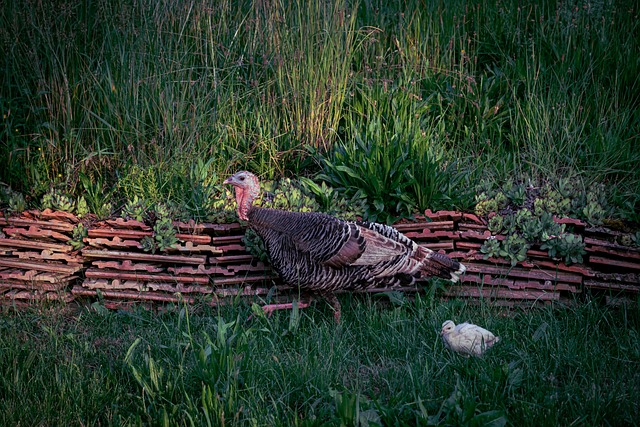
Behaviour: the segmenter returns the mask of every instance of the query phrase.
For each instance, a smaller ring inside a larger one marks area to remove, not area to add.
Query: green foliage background
[[[640,183],[638,138],[640,126],[640,89],[637,77],[640,62],[638,6],[635,1],[507,2],[355,1],[319,2],[181,1],[51,2],[6,0],[0,9],[0,162],[0,181],[25,195],[33,205],[53,186],[75,197],[89,190],[81,177],[115,191],[107,201],[116,210],[148,190],[181,206],[191,203],[188,213],[202,216],[207,204],[190,190],[213,178],[218,183],[235,169],[250,169],[265,179],[322,173],[323,179],[351,194],[364,183],[347,175],[342,165],[371,178],[367,185],[380,185],[389,197],[381,198],[371,187],[366,195],[372,217],[387,221],[424,207],[470,208],[470,194],[484,177],[499,187],[508,177],[539,185],[571,176],[580,191],[597,182],[607,185],[609,198],[621,215],[637,220]],[[391,165],[364,165],[361,150],[348,150],[354,143],[388,156]],[[132,193],[130,185],[143,176],[150,187]],[[204,158],[207,170],[195,165]]]

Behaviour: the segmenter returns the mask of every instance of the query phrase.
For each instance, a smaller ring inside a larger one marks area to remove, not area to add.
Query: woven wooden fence
[[[296,291],[280,283],[268,266],[252,257],[246,250],[243,242],[244,230],[239,224],[204,224],[173,222],[180,243],[160,254],[143,251],[142,239],[153,234],[152,227],[137,221],[118,219],[92,222],[85,219],[87,232],[82,249],[75,251],[71,244],[74,227],[82,221],[70,213],[46,211],[26,211],[18,216],[0,217],[0,301],[18,306],[40,301],[57,300],[63,301],[100,299],[108,308],[121,308],[133,304],[153,305],[183,301],[219,304],[240,297],[288,300]],[[534,248],[528,251],[528,260],[513,266],[505,259],[485,259],[479,248],[490,234],[484,221],[474,215],[450,211],[428,212],[412,221],[395,224],[396,228],[420,244],[444,253],[465,263],[467,272],[462,283],[445,286],[440,295],[444,298],[482,299],[497,305],[535,305],[576,301],[576,295],[586,291],[604,294],[612,303],[619,297],[636,297],[640,291],[640,248],[616,244],[617,231],[590,227],[581,221],[567,218],[556,220],[573,225],[574,232],[583,236],[587,253],[582,264],[567,265],[549,258],[546,252]],[[424,289],[424,282],[401,291],[412,292]]]

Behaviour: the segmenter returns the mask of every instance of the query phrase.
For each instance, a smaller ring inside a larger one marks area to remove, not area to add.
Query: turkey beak
[[[224,184],[232,184],[232,177],[230,177],[226,179],[223,183]]]

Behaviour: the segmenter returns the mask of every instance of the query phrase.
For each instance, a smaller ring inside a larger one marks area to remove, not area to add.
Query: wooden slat
[[[12,225],[18,227],[29,227],[33,226],[37,228],[59,231],[66,232],[71,232],[74,228],[76,224],[71,224],[67,222],[57,221],[43,221],[27,219],[23,219],[18,217],[12,217],[7,221]]]
[[[185,234],[177,233],[176,236],[179,240],[184,241],[191,242],[195,244],[201,245],[205,245],[211,242],[211,237],[207,235],[203,235]]]
[[[103,238],[85,238],[84,242],[88,245],[96,247],[106,247],[129,248],[133,248],[142,249],[142,246],[139,241],[128,239],[122,239],[116,235],[113,239]]]
[[[4,280],[0,280],[0,289],[19,289],[28,290],[51,291],[59,291],[65,289],[69,284],[68,282],[62,283],[34,283],[11,280],[6,280],[2,279]]]
[[[24,240],[4,238],[0,238],[0,246],[12,248],[42,249],[46,249],[58,252],[70,252],[74,249],[71,246],[63,244],[46,242],[29,240]]]
[[[444,295],[461,297],[484,298],[518,299],[523,300],[541,300],[550,301],[559,300],[560,296],[558,292],[532,291],[518,290],[520,291],[506,290],[503,288],[483,288],[463,286],[457,286],[448,288],[443,291]]]
[[[206,252],[212,254],[221,254],[224,252],[217,247],[209,245],[203,244],[195,244],[190,241],[185,241],[184,245],[178,244],[169,249],[172,251],[185,252],[191,253],[196,252]]]
[[[640,271],[640,262],[625,261],[614,259],[595,256],[589,256],[589,262],[595,264],[601,265],[609,267],[614,267],[630,269],[636,270]]]
[[[254,271],[261,272],[270,271],[272,270],[261,262],[256,265],[249,264],[229,265],[222,267],[207,265],[201,265],[197,267],[186,266],[184,267],[170,267],[166,270],[174,274],[188,274],[211,275],[233,276],[239,273],[250,272]]]
[[[218,245],[222,245],[232,243],[239,243],[243,241],[243,239],[244,235],[234,235],[230,236],[224,236],[212,237],[211,240],[212,243]]]
[[[606,290],[612,290],[629,292],[634,293],[640,293],[640,285],[634,285],[617,282],[604,281],[600,280],[590,279],[586,279],[583,285],[587,288],[592,288]]]
[[[195,265],[199,264],[203,264],[207,261],[207,256],[201,255],[184,256],[178,255],[165,255],[134,252],[110,251],[87,249],[83,249],[81,253],[84,256],[88,258],[111,259],[121,259],[156,262],[184,264],[191,264]]]
[[[43,238],[47,239],[50,238],[56,240],[65,242],[71,240],[70,236],[51,230],[43,229],[33,226],[28,227],[30,228],[26,228],[8,227],[4,228],[4,232],[8,235],[15,237],[20,236],[35,238]]]
[[[625,247],[619,248],[620,247],[615,248],[602,246],[595,246],[587,245],[585,248],[586,252],[591,253],[596,253],[605,254],[611,257],[617,257],[631,260],[635,260],[640,264],[640,252],[630,250]]]
[[[435,251],[443,249],[447,250],[451,250],[454,249],[454,243],[453,241],[450,241],[446,242],[431,242],[419,245]]]
[[[13,267],[28,270],[46,271],[55,272],[65,273],[70,274],[74,273],[80,270],[82,268],[79,266],[68,265],[58,264],[42,263],[34,262],[29,262],[21,260],[13,260],[4,258],[0,258],[0,266]]]
[[[474,263],[465,263],[468,272],[471,272],[503,276],[544,280],[558,281],[570,283],[582,283],[582,277],[579,275],[556,271],[536,270],[531,270],[518,267],[509,268],[486,265]]]
[[[0,271],[0,279],[10,279],[25,282],[35,283],[39,282],[60,283],[69,281],[76,277],[67,273],[48,272],[44,273],[34,270],[24,270],[15,268],[6,270]]]
[[[165,267],[158,264],[148,263],[134,263],[129,260],[125,260],[121,262],[115,261],[93,261],[92,264],[96,268],[108,270],[109,269],[117,270],[134,271],[144,271],[152,273],[157,272],[161,272],[165,271]]]
[[[622,256],[627,253],[631,253],[635,256],[636,254],[640,254],[640,247],[630,247],[611,242],[605,240],[597,239],[589,237],[585,237],[584,242],[587,247],[603,247],[608,248],[619,251],[623,254]]]
[[[55,252],[48,250],[44,250],[41,252],[27,252],[17,251],[12,254],[20,259],[42,260],[53,261],[63,261],[69,264],[75,264],[80,265],[83,261],[83,257],[76,255],[71,255],[67,253]]]
[[[254,259],[252,255],[247,254],[243,255],[219,256],[214,256],[209,258],[209,264],[217,265],[218,264],[232,264],[237,262],[242,263],[250,262]]]
[[[176,276],[168,274],[154,274],[134,273],[111,271],[104,271],[93,268],[86,269],[85,276],[88,278],[103,278],[110,279],[133,280],[143,282],[153,281],[162,282],[178,282],[201,283],[209,283],[209,277],[191,276]]]
[[[108,219],[104,222],[113,228],[120,229],[124,228],[125,229],[138,229],[144,231],[150,231],[153,229],[143,222],[135,220],[129,220],[122,218],[117,218],[113,220]]]
[[[528,280],[527,281],[510,278],[493,277],[488,274],[465,274],[463,283],[475,283],[483,285],[504,286],[512,290],[529,289],[547,290],[554,291],[568,291],[574,293],[579,293],[580,289],[575,285],[560,282]]]
[[[111,237],[115,237],[129,239],[141,239],[147,236],[152,236],[154,232],[150,231],[144,231],[125,229],[117,229],[95,228],[91,228],[87,230],[88,238]]]
[[[433,231],[442,230],[453,230],[454,226],[454,221],[436,221],[432,222],[413,223],[411,222],[396,224],[393,225],[394,228],[403,233],[410,231],[417,231],[421,232],[427,230]]]
[[[2,299],[18,300],[41,301],[60,301],[69,302],[73,300],[73,296],[69,293],[63,291],[45,292],[36,292],[24,290],[12,290],[2,295]]]

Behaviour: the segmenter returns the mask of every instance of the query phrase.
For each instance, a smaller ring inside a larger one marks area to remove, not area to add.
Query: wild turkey
[[[334,291],[360,291],[372,288],[382,288],[412,285],[416,278],[436,276],[456,282],[466,270],[465,266],[443,254],[437,253],[417,244],[393,228],[382,224],[365,222],[349,222],[321,213],[309,213],[291,212],[253,206],[253,201],[260,193],[260,185],[256,175],[246,171],[239,171],[223,182],[234,186],[239,218],[248,222],[249,226],[263,239],[272,266],[284,282],[292,286],[324,296],[334,306],[336,322],[340,321],[340,306]],[[293,304],[273,304],[262,307],[266,313],[283,308],[291,308]],[[308,307],[308,302],[300,302],[299,307]]]
[[[465,322],[456,326],[452,320],[446,320],[442,326],[441,335],[446,347],[459,353],[469,356],[469,355],[480,356],[487,350],[500,340],[499,338],[489,331],[479,326]]]

